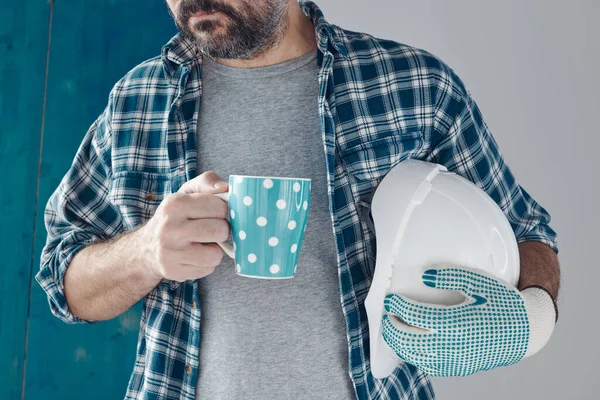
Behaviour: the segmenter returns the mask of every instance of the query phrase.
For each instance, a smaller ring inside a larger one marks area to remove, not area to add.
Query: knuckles
[[[178,193],[175,193],[167,195],[161,204],[160,208],[163,213],[168,215],[172,213],[180,207],[182,199],[185,195]]]

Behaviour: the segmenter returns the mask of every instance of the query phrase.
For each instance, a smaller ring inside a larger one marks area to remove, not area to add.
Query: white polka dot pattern
[[[265,226],[267,224],[267,220],[266,218],[261,216],[262,217],[257,218],[257,225],[263,227],[261,226]]]
[[[281,179],[262,177],[243,177],[242,181],[230,178],[229,214],[231,226],[237,246],[236,253],[236,273],[245,276],[271,278],[288,278],[294,275],[298,260],[301,241],[305,232],[310,199],[309,181],[285,178]]]

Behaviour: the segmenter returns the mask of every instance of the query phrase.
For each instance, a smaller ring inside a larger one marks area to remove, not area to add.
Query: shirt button
[[[188,363],[185,368],[185,370],[187,374],[191,374],[192,372],[192,368]]]
[[[195,300],[193,300],[192,303],[192,309],[193,309],[195,310],[197,306],[197,304]]]
[[[181,167],[179,168],[178,169],[179,172],[184,172],[185,170],[185,168],[183,167]]]
[[[145,197],[146,200],[151,201],[155,200],[156,199],[156,195],[153,193],[148,193]]]

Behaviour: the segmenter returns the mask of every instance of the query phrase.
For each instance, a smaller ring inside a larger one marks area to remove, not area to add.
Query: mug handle
[[[235,251],[233,247],[227,243],[223,242],[221,243],[217,243],[228,256],[234,260],[235,260]],[[216,196],[229,203],[229,193],[216,193],[218,194],[213,194]],[[229,219],[229,214],[227,217],[228,221]]]

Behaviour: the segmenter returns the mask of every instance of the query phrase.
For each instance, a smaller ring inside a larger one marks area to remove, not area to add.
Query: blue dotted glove
[[[468,298],[460,305],[448,306],[421,303],[396,294],[391,294],[385,297],[385,309],[388,314],[383,316],[383,338],[401,359],[417,367],[426,373],[435,376],[466,376],[482,370],[489,370],[496,367],[515,364],[525,357],[530,340],[530,322],[525,299],[515,287],[494,277],[468,268],[444,267],[424,271],[423,283],[431,287],[462,292]],[[552,327],[555,320],[552,315]]]

